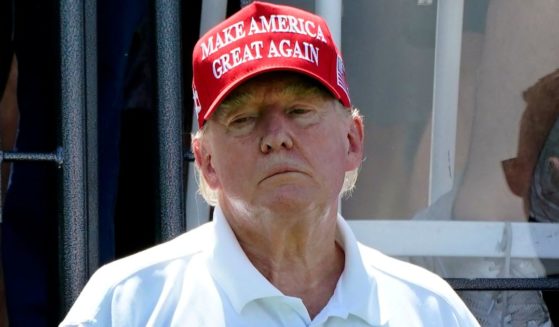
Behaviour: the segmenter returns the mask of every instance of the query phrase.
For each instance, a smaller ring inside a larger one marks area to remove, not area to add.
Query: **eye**
[[[320,121],[320,110],[314,106],[310,105],[296,105],[298,106],[291,107],[286,113],[288,117],[301,126],[309,126],[314,124]]]
[[[237,115],[230,118],[227,122],[226,126],[229,132],[233,133],[233,135],[242,135],[250,132],[253,128],[256,122],[257,118],[258,118],[256,114],[249,114],[245,114]]]
[[[295,107],[297,108],[291,108],[288,112],[289,115],[296,116],[302,116],[310,114],[312,111],[312,110],[305,108]]]
[[[252,116],[242,116],[240,117],[236,117],[230,121],[228,125],[231,126],[242,126],[246,124],[248,124],[254,121],[256,117]]]

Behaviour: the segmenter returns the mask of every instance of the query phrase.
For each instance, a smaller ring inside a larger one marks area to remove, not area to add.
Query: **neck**
[[[336,242],[336,224],[337,215],[335,207],[327,210],[313,210],[304,215],[300,210],[298,216],[255,213],[246,216],[227,207],[222,208],[226,217],[240,244],[247,256],[257,270],[285,295],[301,298],[312,319],[327,304],[335,289],[337,282],[343,271],[344,261],[344,252]]]

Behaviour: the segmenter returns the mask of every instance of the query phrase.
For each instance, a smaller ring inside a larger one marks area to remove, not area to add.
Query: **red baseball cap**
[[[344,65],[341,55],[335,44],[325,21],[317,15],[292,7],[261,2],[253,2],[213,28],[200,38],[193,50],[193,93],[195,109],[197,114],[199,127],[203,126],[227,95],[238,86],[252,77],[265,72],[284,70],[302,73],[319,81],[346,107],[351,107]]]

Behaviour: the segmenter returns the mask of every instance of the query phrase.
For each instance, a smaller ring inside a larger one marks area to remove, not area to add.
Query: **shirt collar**
[[[215,239],[208,260],[211,274],[227,295],[236,311],[240,313],[246,304],[261,298],[285,296],[266,279],[251,263],[238,242],[221,209],[216,207],[213,214],[214,234]],[[388,321],[389,313],[380,306],[379,292],[375,276],[371,277],[372,272],[367,270],[360,251],[359,244],[349,226],[342,217],[338,215],[337,222],[337,241],[343,247],[345,254],[345,266],[331,301],[336,301],[336,306],[344,308],[347,313],[355,315],[373,325],[383,325]]]
[[[344,269],[337,286],[333,298],[339,301],[339,305],[345,306],[348,313],[358,316],[367,322],[372,325],[383,325],[387,323],[390,317],[389,306],[381,306],[380,300],[382,292],[382,287],[377,283],[378,279],[374,270],[367,268],[359,248],[362,244],[358,243],[350,227],[342,216],[338,215],[337,224],[337,241],[343,247],[345,255],[345,264]]]
[[[224,216],[222,210],[217,206],[213,213],[214,233],[215,240],[209,255],[208,262],[211,274],[227,295],[236,311],[240,313],[246,304],[254,300],[268,297],[283,296],[283,294],[266,279],[252,264],[245,254],[237,240],[235,235]]]

